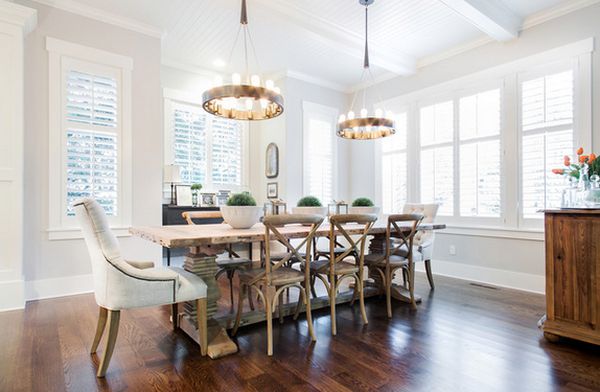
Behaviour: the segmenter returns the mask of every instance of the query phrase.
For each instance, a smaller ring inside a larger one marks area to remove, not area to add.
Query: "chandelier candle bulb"
[[[346,117],[344,114],[341,114],[339,117],[339,118],[338,122],[340,123],[344,121],[345,121]]]
[[[375,117],[380,117],[384,114],[383,113],[382,109],[378,108],[376,109],[375,110]]]
[[[363,118],[366,118],[368,114],[368,112],[366,108],[362,108],[360,112],[360,116]]]
[[[347,115],[347,119],[349,120],[353,120],[355,117],[355,113],[353,111],[349,111]]]
[[[281,92],[281,91],[279,87],[274,87],[273,90],[275,93],[280,94]]]
[[[238,73],[233,73],[232,76],[232,84],[235,85],[240,85],[241,83],[241,75]]]
[[[273,80],[266,80],[265,85],[266,88],[270,90],[274,90],[274,84]]]
[[[393,112],[389,110],[387,111],[386,112],[386,118],[391,119],[393,118]]]
[[[257,75],[252,75],[251,78],[251,82],[252,86],[259,87],[260,85],[260,77]]]

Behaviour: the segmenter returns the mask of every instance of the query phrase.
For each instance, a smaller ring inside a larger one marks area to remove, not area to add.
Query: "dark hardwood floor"
[[[543,296],[504,289],[488,288],[449,278],[436,277],[436,291],[430,293],[424,276],[418,276],[417,282],[423,301],[416,312],[402,303],[395,303],[393,319],[387,320],[384,299],[367,299],[368,325],[363,327],[358,307],[338,306],[338,336],[330,337],[329,313],[324,310],[315,313],[316,344],[311,344],[304,318],[296,322],[287,317],[283,325],[274,324],[274,357],[267,357],[265,328],[263,324],[242,328],[237,339],[240,349],[238,354],[217,360],[201,357],[198,347],[183,332],[171,332],[168,307],[123,311],[116,349],[105,379],[97,379],[94,372],[99,358],[88,355],[97,317],[97,308],[92,294],[30,302],[25,310],[0,313],[0,391],[91,391],[95,390],[170,391],[233,391],[240,390],[263,391],[352,391],[367,390],[390,391],[600,391],[600,347],[569,341],[553,344],[545,341],[535,324],[544,311]]]

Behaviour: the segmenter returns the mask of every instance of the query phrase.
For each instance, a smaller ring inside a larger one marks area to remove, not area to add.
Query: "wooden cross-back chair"
[[[236,271],[252,268],[252,260],[249,258],[241,258],[233,249],[232,244],[227,244],[226,249],[228,257],[226,258],[217,258],[216,262],[218,269],[214,279],[218,279],[221,275],[225,274],[229,282],[230,300],[230,313],[233,313],[234,307],[233,281]],[[187,211],[182,213],[182,216],[189,225],[195,225],[194,219],[222,219],[222,213],[219,211]],[[254,304],[252,300],[249,300],[250,309],[254,310]]]
[[[418,230],[418,226],[423,219],[423,214],[395,214],[388,217],[386,232],[385,253],[371,253],[365,257],[365,264],[379,273],[382,279],[385,289],[388,318],[392,318],[391,297],[391,291],[393,278],[396,271],[400,268],[406,276],[405,285],[408,280],[408,287],[410,295],[412,308],[416,308],[416,304],[414,296],[414,272],[415,256],[419,254],[414,248],[414,237]]]
[[[329,216],[330,227],[329,231],[330,251],[329,258],[324,260],[315,260],[309,267],[311,275],[311,284],[316,277],[321,280],[325,286],[329,296],[331,316],[331,329],[332,335],[336,335],[337,331],[335,310],[337,293],[341,282],[347,278],[353,278],[355,282],[353,298],[359,297],[362,318],[366,325],[368,321],[364,305],[363,276],[364,256],[366,239],[373,225],[377,219],[376,215],[366,214],[341,214]],[[343,225],[354,224],[361,226],[360,234],[357,240],[352,237]],[[349,244],[342,253],[336,253],[336,236],[342,236]],[[355,257],[353,253],[357,255],[355,263],[350,263],[344,260],[349,257]]]
[[[316,337],[313,329],[309,289],[310,276],[308,270],[300,271],[287,266],[289,261],[294,257],[307,266],[311,264],[311,250],[312,240],[316,231],[324,219],[321,215],[303,214],[287,214],[285,215],[274,215],[265,217],[263,223],[265,227],[265,236],[264,241],[266,261],[264,267],[247,270],[240,272],[240,286],[237,317],[231,334],[235,335],[240,324],[245,286],[255,290],[261,299],[265,309],[267,324],[267,352],[269,356],[273,354],[272,320],[272,315],[276,307],[279,306],[280,318],[284,290],[297,287],[300,291],[299,299],[305,304],[309,332],[312,340],[316,342]],[[293,245],[290,241],[281,231],[281,227],[297,224],[310,225],[307,235],[299,244]],[[290,251],[277,261],[271,260],[270,241],[276,241],[286,247]],[[297,318],[301,307],[298,304],[294,318]],[[306,252],[299,252],[305,246]]]

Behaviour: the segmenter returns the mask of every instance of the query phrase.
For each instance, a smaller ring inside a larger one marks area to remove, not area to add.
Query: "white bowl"
[[[328,208],[326,207],[293,207],[292,209],[292,213],[295,214],[314,214],[323,216],[327,216]]]
[[[380,207],[372,206],[374,207],[349,207],[348,211],[352,214],[370,214],[379,215],[380,209]]]
[[[224,221],[233,228],[238,229],[246,229],[251,227],[258,223],[263,213],[263,208],[258,206],[221,206],[220,208]]]

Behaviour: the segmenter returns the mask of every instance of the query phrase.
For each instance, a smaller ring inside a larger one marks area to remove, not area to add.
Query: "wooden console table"
[[[209,332],[209,340],[208,355],[212,358],[217,358],[237,352],[237,346],[228,336],[224,328],[231,326],[233,315],[225,316],[219,320],[215,317],[217,310],[217,300],[221,297],[215,274],[217,269],[216,256],[224,252],[227,244],[238,243],[251,243],[264,241],[265,229],[262,224],[257,224],[250,229],[234,229],[224,224],[209,224],[207,225],[165,226],[159,227],[135,227],[130,229],[131,234],[153,242],[167,248],[189,248],[184,265],[185,269],[200,276],[207,285]],[[194,340],[198,340],[196,329],[196,311],[194,303],[185,303],[183,307],[184,313],[179,315],[181,328]],[[289,238],[304,238],[311,228],[303,226],[288,226],[281,229],[281,233]],[[372,246],[380,247],[385,238],[386,226],[384,221],[379,221],[369,233],[374,236]],[[245,312],[242,318],[242,326],[264,321],[264,312]],[[311,300],[312,309],[328,306],[328,299],[320,297]],[[435,230],[445,228],[445,224],[421,224],[419,230]],[[316,236],[323,237],[329,235],[329,224],[324,224],[316,231]],[[350,235],[360,234],[363,227],[349,224],[346,228]],[[288,304],[283,307],[283,315],[293,314],[296,304]],[[406,296],[399,287],[395,289],[393,297],[406,301]],[[365,291],[365,295],[374,295],[382,291],[378,286]],[[338,297],[337,303],[350,301],[352,296],[348,295]]]
[[[545,210],[546,286],[547,317],[541,321],[545,337],[551,341],[556,341],[561,336],[596,344],[600,343],[600,210],[566,210]]]

